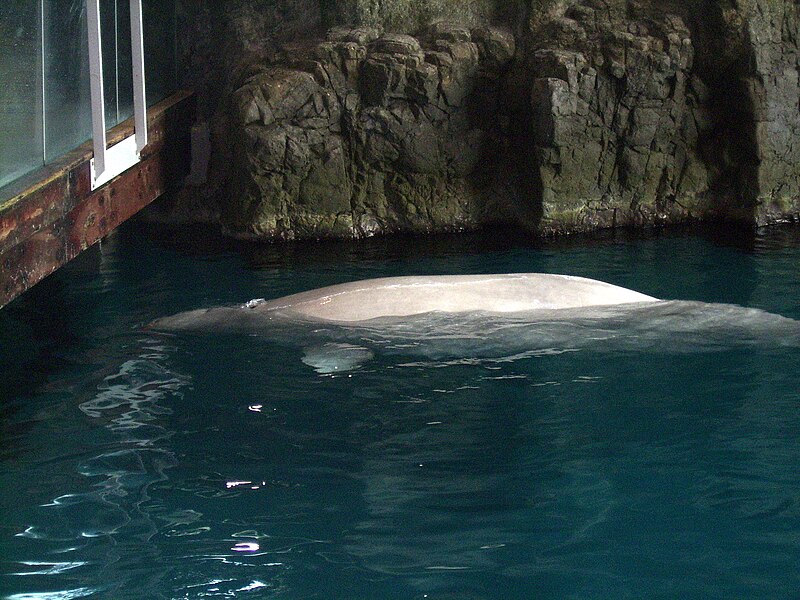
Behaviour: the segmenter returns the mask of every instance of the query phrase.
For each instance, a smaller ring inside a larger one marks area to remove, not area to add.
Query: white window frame
[[[96,189],[135,165],[140,161],[141,152],[147,144],[146,98],[142,10],[142,0],[130,0],[134,113],[135,134],[107,149],[101,29],[100,8],[100,0],[87,0],[87,19],[89,46],[89,59],[94,157],[91,161],[92,190]]]

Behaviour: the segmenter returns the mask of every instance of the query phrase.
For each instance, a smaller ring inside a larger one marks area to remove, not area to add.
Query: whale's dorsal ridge
[[[303,317],[325,321],[358,322],[381,317],[404,317],[436,311],[451,313],[479,311],[505,313],[545,309],[575,308],[641,302],[652,302],[658,299],[638,292],[603,282],[575,276],[533,273],[511,273],[505,274],[429,276],[409,276],[364,280],[340,284],[288,296],[258,305],[259,309],[268,311],[285,310]]]
[[[227,322],[231,326],[254,327],[258,321],[277,319],[314,321],[344,324],[355,324],[383,317],[403,318],[433,312],[452,313],[481,312],[506,314],[569,308],[577,308],[658,301],[653,297],[608,283],[576,276],[538,273],[508,273],[500,274],[390,277],[349,282],[298,293],[273,300],[254,299],[234,308],[201,309],[158,320],[151,325],[160,329],[224,329]]]

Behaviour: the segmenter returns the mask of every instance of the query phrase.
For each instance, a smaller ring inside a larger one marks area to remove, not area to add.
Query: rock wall
[[[514,0],[507,3],[495,0],[323,0],[322,8],[326,23],[330,25],[348,23],[380,28],[390,32],[415,32],[423,30],[430,24],[437,21],[445,21],[470,26],[480,25],[491,21],[508,10],[507,4],[514,6]]]
[[[800,52],[798,46],[800,39],[800,4],[793,2],[743,0],[740,4],[747,30],[749,64],[743,81],[748,105],[751,109],[753,140],[757,157],[755,179],[749,200],[756,205],[756,218],[759,223],[767,223],[784,215],[800,213],[800,180],[798,167],[800,159]]]
[[[503,142],[503,122],[499,115],[498,82],[514,54],[514,37],[507,29],[488,27],[469,29],[440,25],[429,30],[423,41],[405,34],[382,34],[372,28],[334,28],[324,43],[292,46],[281,66],[264,66],[249,74],[231,98],[230,130],[235,139],[232,190],[236,200],[223,215],[230,232],[247,237],[276,237],[363,236],[395,231],[429,231],[475,227],[489,218],[485,213],[498,204],[488,192],[493,188],[474,174],[492,171],[493,153]]]
[[[538,233],[566,233],[618,226],[644,227],[697,220],[733,220],[757,225],[795,219],[800,215],[800,4],[792,0],[347,0],[243,0],[213,4],[208,0],[187,11],[187,81],[202,92],[202,118],[211,124],[213,155],[208,183],[194,187],[160,210],[170,218],[206,219],[220,224],[228,234],[246,238],[356,237],[396,231],[436,231],[470,228],[494,221],[518,222]],[[210,45],[213,33],[222,34],[223,44]]]
[[[760,224],[798,218],[799,208],[797,137],[800,132],[800,88],[798,84],[798,3],[779,0],[710,0],[691,2],[674,1],[545,2],[527,23],[528,44],[523,69],[532,76],[531,96],[534,119],[531,134],[535,141],[531,157],[537,173],[536,196],[542,199],[542,219],[536,226],[543,231],[565,232],[617,225],[637,226],[700,219],[732,220]]]
[[[536,195],[542,198],[542,228],[549,231],[571,231],[625,224],[643,224],[682,219],[688,212],[698,208],[708,187],[708,176],[696,148],[706,122],[696,83],[691,78],[694,53],[689,31],[680,17],[667,13],[650,15],[596,8],[588,4],[576,4],[541,27],[526,57],[525,69],[532,74],[531,93],[533,151],[531,161],[537,176]]]
[[[200,118],[204,120],[213,118],[225,95],[231,92],[230,86],[239,69],[251,63],[268,63],[274,60],[282,45],[294,39],[325,34],[319,0],[227,0],[223,2],[212,0],[193,0],[180,2],[178,16],[180,67],[183,84],[198,93]]]

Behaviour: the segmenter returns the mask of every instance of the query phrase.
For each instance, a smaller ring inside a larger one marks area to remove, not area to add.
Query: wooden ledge
[[[195,118],[195,98],[191,92],[181,91],[148,109],[148,145],[142,150],[140,162],[107,184],[92,192],[91,187],[90,161],[93,155],[91,140],[56,161],[25,176],[0,189],[0,303],[1,307],[92,245],[168,190],[179,187],[188,173],[190,164],[190,131]],[[109,131],[107,143],[112,145],[133,134],[133,119],[129,119]]]

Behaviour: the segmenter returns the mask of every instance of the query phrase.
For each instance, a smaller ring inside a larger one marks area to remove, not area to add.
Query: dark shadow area
[[[75,307],[70,304],[66,297],[67,277],[56,274],[45,279],[0,310],[0,339],[14,340],[14,344],[0,344],[0,412],[7,409],[6,400],[18,396],[24,396],[47,381],[49,374],[59,370],[69,361],[61,353],[61,349],[75,342],[80,335],[74,330],[73,320]],[[77,269],[96,273],[98,252],[91,249],[82,254],[70,270],[73,278]]]
[[[752,44],[746,23],[739,17],[737,4],[730,0],[705,0],[697,3],[674,2],[672,9],[684,18],[692,34],[692,43],[694,47],[693,90],[705,104],[704,111],[713,122],[707,131],[702,130],[698,141],[699,151],[709,171],[709,189],[707,193],[719,218],[755,223],[755,211],[759,190],[758,175],[759,159],[755,129],[757,116],[748,87],[748,80],[753,78],[754,60]]]
[[[240,241],[220,235],[215,227],[156,224],[132,221],[120,230],[123,241],[126,236],[146,237],[161,246],[187,256],[209,256],[236,253],[245,258],[254,268],[319,263],[333,263],[349,261],[394,260],[442,255],[473,255],[517,249],[558,250],[625,245],[660,238],[702,238],[715,246],[733,248],[746,252],[754,252],[767,247],[800,244],[800,228],[790,225],[754,229],[745,225],[701,223],[642,229],[622,228],[603,230],[553,238],[537,237],[523,227],[501,224],[474,231],[423,235],[400,233],[355,240],[341,239],[262,242]]]

